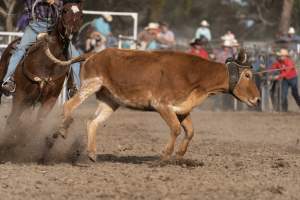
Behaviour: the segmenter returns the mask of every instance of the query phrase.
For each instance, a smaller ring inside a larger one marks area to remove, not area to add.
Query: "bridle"
[[[240,77],[245,68],[251,70],[252,67],[250,66],[242,65],[238,63],[232,59],[228,59],[226,62],[227,70],[228,68],[229,85],[229,91],[232,95],[233,93],[233,92],[240,79]]]

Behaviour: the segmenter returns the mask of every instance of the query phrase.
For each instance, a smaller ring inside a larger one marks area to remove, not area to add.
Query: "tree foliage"
[[[236,34],[241,39],[259,39],[272,38],[278,33],[281,15],[284,1],[291,1],[289,0],[175,0],[96,0],[85,0],[85,9],[93,10],[110,11],[139,12],[139,21],[140,29],[152,21],[164,21],[168,22],[179,37],[183,37],[192,38],[195,31],[202,19],[208,20],[211,26],[213,37],[218,39],[221,35],[230,30]],[[128,26],[132,19],[116,17],[113,23],[114,32],[129,32],[132,30]],[[300,29],[298,21],[300,20],[300,0],[294,0],[293,10],[290,24],[296,27],[296,31]],[[8,28],[10,26],[5,24],[6,19],[2,13],[1,25]],[[6,10],[1,2],[8,1],[17,1],[15,0],[1,0],[0,6]],[[91,20],[91,17],[85,17],[86,21]],[[20,12],[17,8],[14,10]],[[14,18],[13,22],[17,21]]]

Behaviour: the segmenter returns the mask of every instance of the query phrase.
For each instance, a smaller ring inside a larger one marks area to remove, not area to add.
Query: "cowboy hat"
[[[114,18],[110,15],[108,14],[104,14],[102,15],[107,22],[111,22],[113,19]]]
[[[287,49],[280,49],[280,51],[275,53],[277,54],[275,55],[280,56],[289,56],[289,53]]]
[[[223,47],[232,47],[232,44],[230,40],[224,40],[224,42],[222,44]]]
[[[201,26],[205,27],[209,27],[209,23],[205,20],[202,20],[200,24]]]
[[[150,22],[146,28],[145,26],[145,30],[154,29],[158,29],[159,28],[159,24],[154,22]]]
[[[201,38],[193,38],[195,39],[191,40],[189,44],[192,46],[197,45],[203,45],[204,44],[204,40]]]
[[[288,31],[288,34],[295,34],[296,33],[294,27],[290,27]]]

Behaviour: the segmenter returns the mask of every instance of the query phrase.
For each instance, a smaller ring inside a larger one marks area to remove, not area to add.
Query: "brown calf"
[[[240,52],[238,59],[225,64],[217,63],[205,60],[194,56],[176,52],[149,52],[111,49],[107,49],[90,57],[83,66],[81,72],[82,86],[78,93],[64,105],[64,115],[63,122],[58,132],[61,136],[66,137],[68,129],[72,121],[72,114],[74,110],[92,94],[96,94],[99,104],[94,118],[87,123],[88,147],[88,155],[91,160],[96,161],[96,130],[99,124],[103,123],[109,116],[121,106],[139,110],[158,112],[168,125],[171,131],[171,136],[163,152],[162,159],[169,159],[173,152],[176,138],[181,133],[181,125],[185,132],[185,136],[176,154],[177,158],[181,158],[185,153],[194,133],[190,113],[192,109],[201,104],[208,96],[220,93],[230,93],[250,106],[256,105],[260,97],[259,92],[252,78],[252,73],[249,67],[245,66],[245,56],[243,52]]]

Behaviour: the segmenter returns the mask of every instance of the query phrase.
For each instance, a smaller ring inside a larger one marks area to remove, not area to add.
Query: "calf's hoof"
[[[91,159],[89,155],[85,154],[81,154],[74,163],[73,161],[72,163],[73,165],[79,167],[88,167],[95,163],[95,161]]]
[[[88,154],[88,158],[93,162],[96,162],[97,161],[97,157],[96,153],[89,152]]]
[[[178,160],[182,160],[183,159],[183,155],[179,153],[176,153],[175,159]]]
[[[171,155],[165,154],[164,154],[160,156],[160,160],[163,161],[170,161],[171,159]]]

